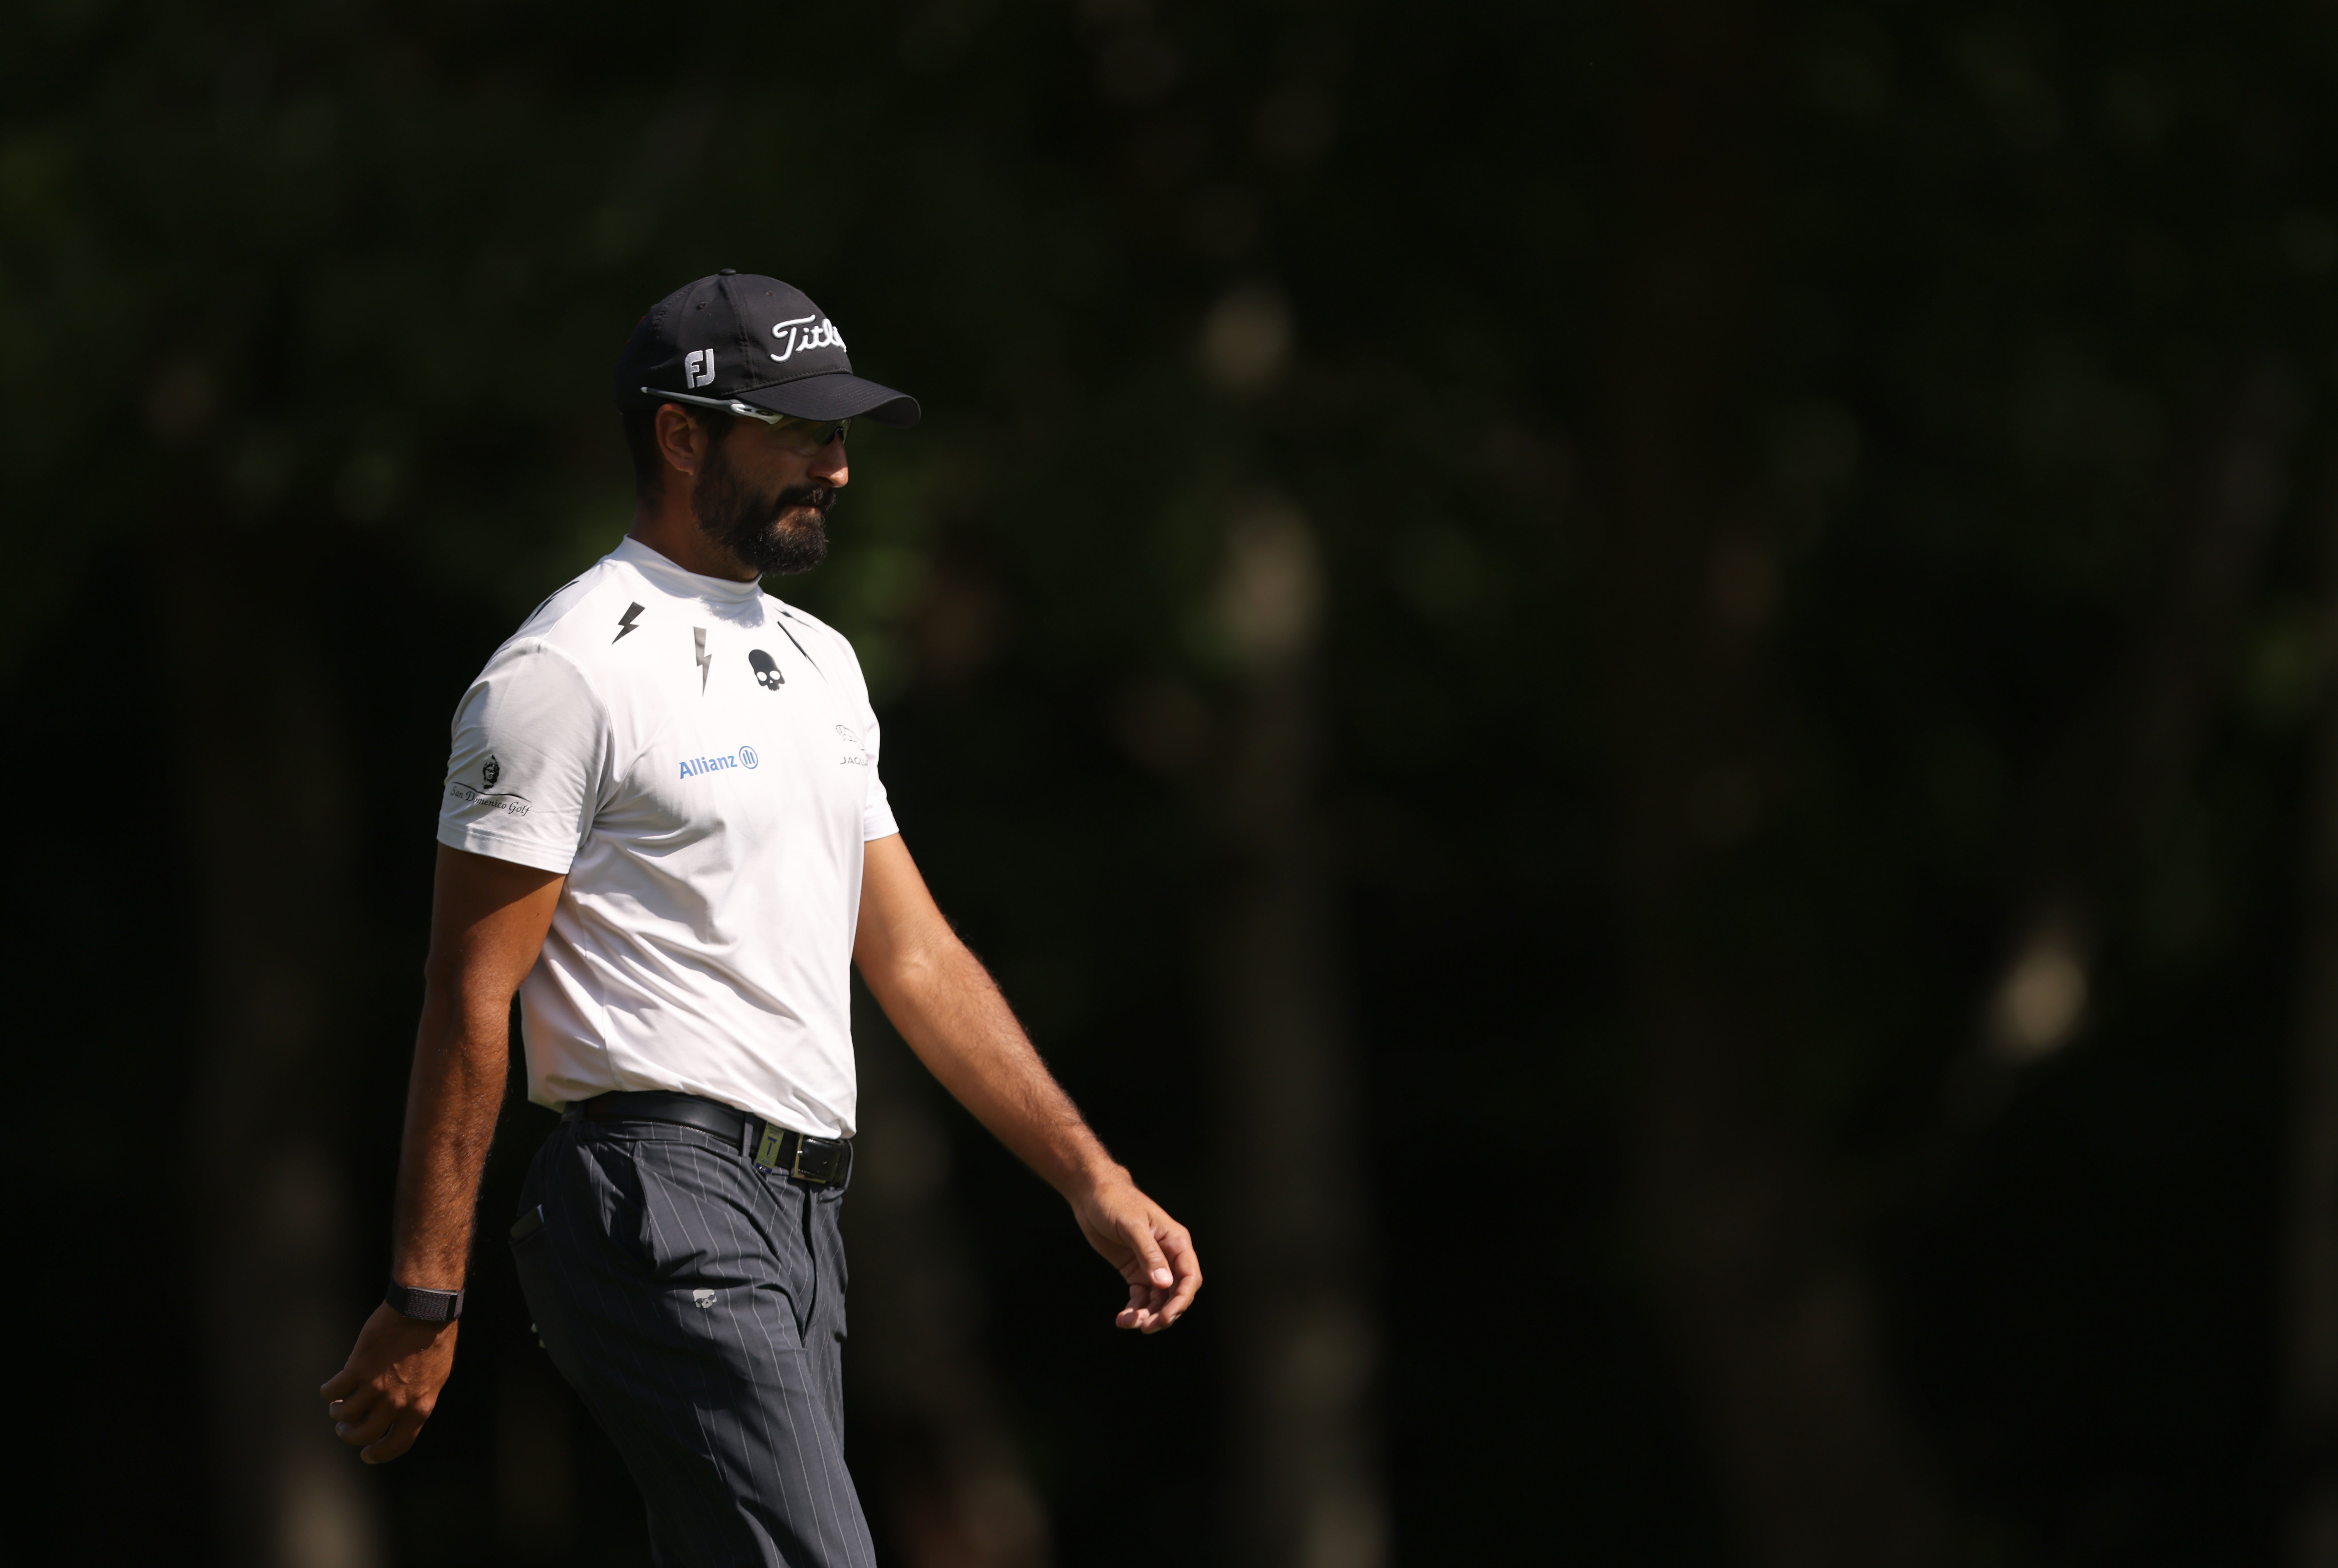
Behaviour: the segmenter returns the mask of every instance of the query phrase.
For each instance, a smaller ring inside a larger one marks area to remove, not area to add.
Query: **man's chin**
[[[799,509],[781,514],[774,520],[767,536],[781,553],[821,554],[826,551],[828,540],[823,515],[810,509]]]
[[[829,544],[823,519],[817,508],[793,508],[775,517],[760,542],[761,547],[751,554],[742,552],[763,574],[791,575],[810,570],[822,563]]]

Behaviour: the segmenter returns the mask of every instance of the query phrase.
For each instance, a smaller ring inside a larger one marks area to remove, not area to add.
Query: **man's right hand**
[[[339,1439],[360,1449],[360,1459],[368,1464],[385,1463],[405,1454],[424,1426],[451,1370],[458,1325],[454,1321],[433,1323],[407,1318],[384,1303],[369,1316],[344,1367],[319,1389]]]

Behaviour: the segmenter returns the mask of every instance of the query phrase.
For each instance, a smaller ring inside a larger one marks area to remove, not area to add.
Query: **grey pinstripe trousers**
[[[838,1221],[843,1188],[811,1188],[759,1170],[737,1148],[696,1129],[658,1123],[563,1122],[538,1151],[523,1190],[522,1213],[540,1208],[543,1224],[512,1244],[525,1294],[547,1352],[618,1447],[644,1496],[658,1568],[875,1568],[869,1533],[844,1461],[841,1375],[846,1268]]]

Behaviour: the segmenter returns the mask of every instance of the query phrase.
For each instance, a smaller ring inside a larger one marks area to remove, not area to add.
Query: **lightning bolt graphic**
[[[711,669],[712,657],[706,652],[706,632],[704,628],[693,628],[696,653],[696,662],[702,671],[702,694],[706,689],[707,681]]]
[[[630,604],[627,610],[621,618],[619,630],[613,641],[613,644],[633,631],[638,629],[634,622],[643,611],[644,606],[637,603]]]

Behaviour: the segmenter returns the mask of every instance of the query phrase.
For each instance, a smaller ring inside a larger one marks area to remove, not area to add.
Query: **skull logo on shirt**
[[[775,691],[784,683],[784,676],[770,655],[760,648],[749,651],[749,659],[757,682],[768,690]]]

